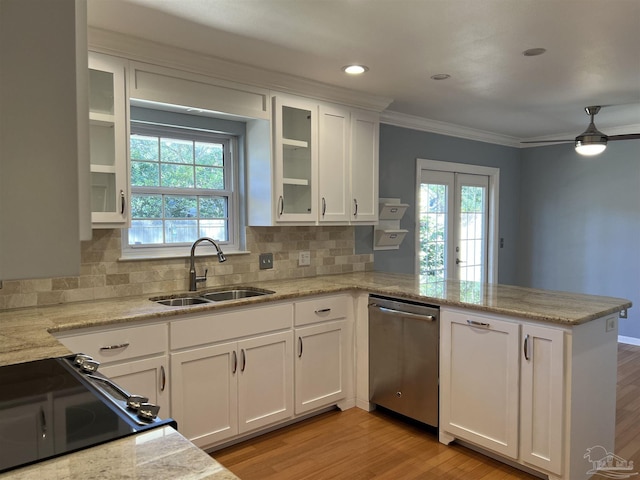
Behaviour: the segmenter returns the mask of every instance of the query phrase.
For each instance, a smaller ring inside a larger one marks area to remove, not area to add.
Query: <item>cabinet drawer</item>
[[[268,305],[263,306],[223,311],[189,316],[179,320],[171,321],[171,327],[170,340],[171,350],[186,348],[201,345],[291,328],[293,324],[293,304]]]
[[[84,353],[90,355],[101,363],[105,363],[124,360],[167,352],[168,340],[168,330],[166,324],[155,324],[109,330],[84,334],[80,333],[58,336],[59,341],[73,352],[78,353]]]
[[[295,302],[295,326],[305,325],[325,321],[341,319],[349,317],[350,297],[346,295],[321,297]]]

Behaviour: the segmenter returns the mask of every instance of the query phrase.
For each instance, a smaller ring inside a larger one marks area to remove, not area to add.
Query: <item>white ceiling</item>
[[[387,110],[516,138],[573,138],[585,129],[589,121],[583,107],[591,105],[608,105],[596,116],[596,124],[605,134],[640,133],[640,0],[88,0],[90,26],[119,32],[266,69],[394,99]],[[348,77],[340,68],[349,63],[363,63],[371,69],[361,77]],[[523,50],[540,47],[548,50],[543,56],[524,57]],[[448,81],[434,81],[429,77],[442,72],[452,75]]]

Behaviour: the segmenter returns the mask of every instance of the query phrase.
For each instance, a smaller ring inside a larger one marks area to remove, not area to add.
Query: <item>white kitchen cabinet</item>
[[[320,210],[318,219],[320,223],[347,223],[350,219],[351,206],[350,199],[349,140],[349,128],[350,112],[347,108],[320,104],[319,109],[319,151],[318,174],[318,187],[320,206]]]
[[[564,375],[564,331],[553,328],[524,324],[521,331],[523,352],[521,360],[520,442],[520,458],[526,463],[559,475],[562,471],[563,425]]]
[[[198,446],[207,447],[238,435],[290,418],[293,413],[293,369],[291,359],[294,350],[291,331],[258,336],[236,342],[219,344],[171,354],[173,418],[178,422],[178,427],[183,434]]]
[[[306,98],[276,93],[273,98],[273,158],[271,169],[264,161],[263,149],[257,148],[249,155],[247,172],[248,180],[249,224],[254,226],[286,224],[307,225],[332,224],[336,225],[377,223],[378,214],[378,168],[379,114]],[[268,212],[264,207],[265,202],[272,207]],[[273,191],[269,188],[271,180],[273,184]]]
[[[94,228],[120,228],[128,226],[129,195],[127,131],[128,105],[125,86],[125,62],[118,58],[91,52],[89,58],[90,157],[91,199],[92,223]]]
[[[296,329],[295,333],[297,344],[295,367],[295,414],[301,414],[322,407],[337,403],[346,397],[344,386],[345,378],[345,341],[346,321],[338,321],[319,324]]]
[[[350,182],[352,209],[350,220],[352,223],[369,224],[375,224],[378,220],[379,203],[378,196],[379,174],[378,160],[379,144],[379,113],[359,110],[352,110],[351,115],[350,142]]]
[[[295,411],[297,415],[340,402],[346,398],[348,337],[348,325],[352,318],[350,297],[342,295],[341,296],[321,297],[298,301],[295,305],[295,328],[296,347],[295,370]]]
[[[441,309],[441,343],[440,442],[447,443],[459,438],[555,479],[574,480],[589,478],[590,463],[586,462],[584,456],[588,449],[598,445],[609,451],[614,451],[617,323],[615,314],[577,325],[545,324],[517,318],[473,312],[448,307]]]
[[[91,238],[89,211],[85,206],[88,194],[84,181],[88,175],[89,128],[88,124],[87,81],[86,1],[80,0],[35,0],[27,2],[2,0],[0,19],[0,150],[0,280],[27,279],[75,276],[80,275],[81,253],[80,241]]]
[[[317,121],[318,111],[317,103],[306,99],[281,95],[277,95],[274,99],[273,127],[274,131],[274,159],[276,207],[275,217],[277,222],[291,222],[313,224],[317,219],[317,193],[318,133]]]
[[[449,433],[514,459],[518,457],[519,363],[519,324],[496,319],[443,311],[441,321],[441,349],[440,379],[442,391],[440,406],[440,427]]]
[[[74,353],[84,353],[91,356],[100,363],[99,371],[116,382],[130,393],[142,395],[161,407],[159,417],[166,418],[171,415],[169,380],[168,327],[164,322],[157,324],[147,324],[123,327],[112,327],[64,332],[55,336],[59,341]]]

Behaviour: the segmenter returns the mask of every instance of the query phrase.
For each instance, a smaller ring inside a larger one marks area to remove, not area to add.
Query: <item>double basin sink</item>
[[[226,301],[235,300],[252,297],[267,295],[276,293],[272,291],[248,287],[231,288],[195,294],[188,296],[164,297],[152,298],[151,300],[162,305],[171,306],[187,306]]]

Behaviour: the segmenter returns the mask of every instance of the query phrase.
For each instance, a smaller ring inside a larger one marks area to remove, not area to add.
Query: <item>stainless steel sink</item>
[[[241,288],[231,288],[218,290],[210,292],[204,292],[193,296],[166,298],[158,297],[149,299],[160,304],[168,306],[188,306],[209,303],[236,300],[244,298],[267,295],[275,293],[273,291],[247,287]]]
[[[204,298],[198,297],[179,297],[177,298],[172,298],[157,300],[155,300],[157,303],[168,306],[187,306],[208,303],[212,303]]]
[[[226,301],[258,296],[273,294],[273,291],[253,289],[249,288],[244,288],[240,289],[233,289],[211,292],[202,294],[201,297],[214,302]]]

